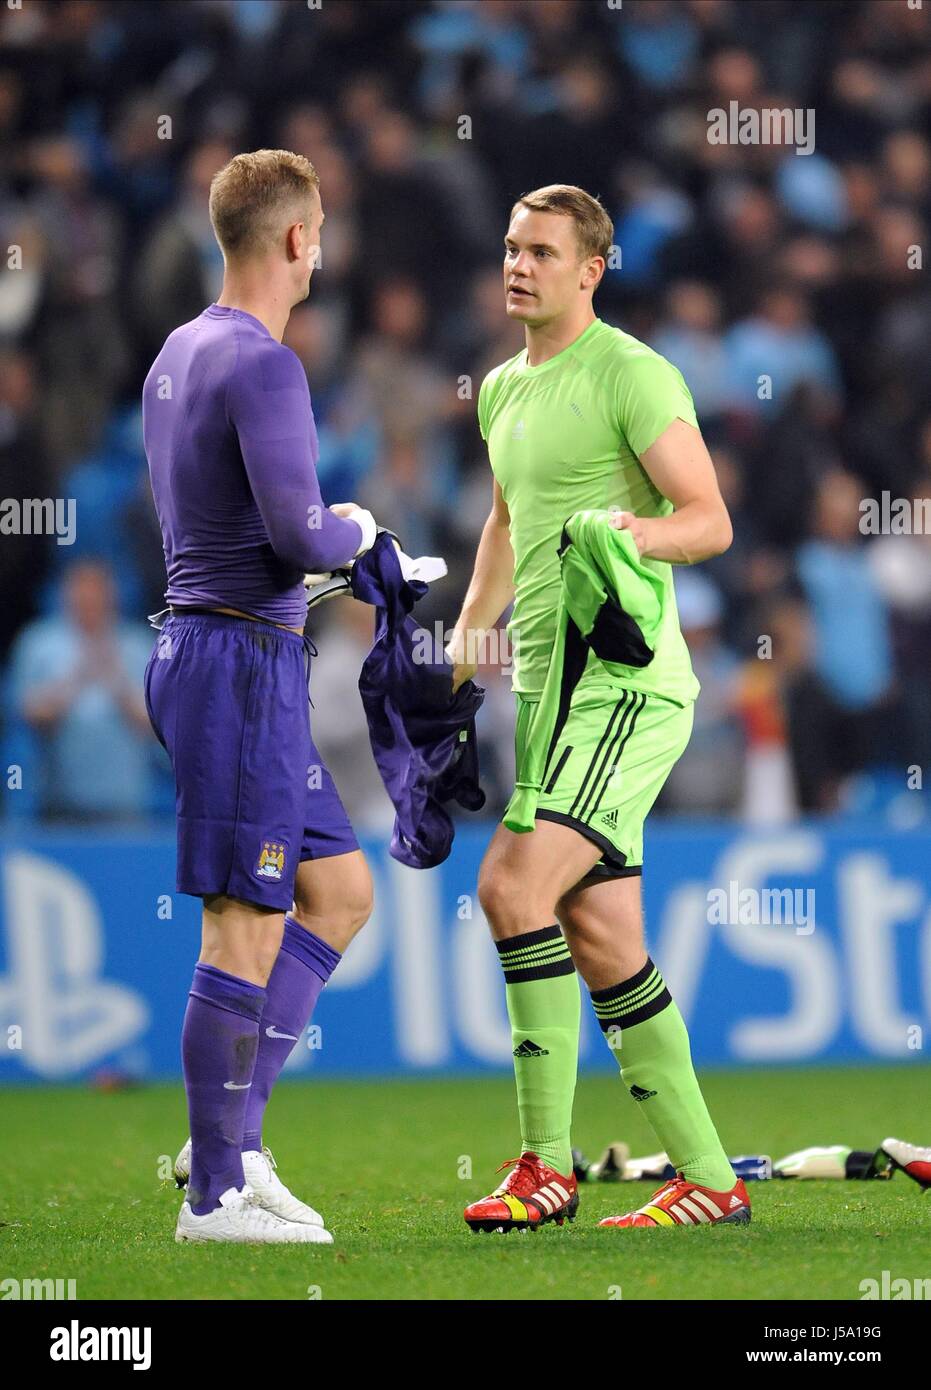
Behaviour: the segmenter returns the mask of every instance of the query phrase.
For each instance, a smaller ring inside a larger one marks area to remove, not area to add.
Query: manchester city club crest
[[[279,843],[268,841],[263,841],[262,848],[258,861],[256,872],[258,876],[277,881],[281,881],[283,875],[285,859],[284,847]]]

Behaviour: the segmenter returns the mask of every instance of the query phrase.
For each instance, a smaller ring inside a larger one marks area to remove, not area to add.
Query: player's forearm
[[[500,524],[492,514],[486,522],[478,547],[473,574],[454,632],[453,644],[471,634],[473,641],[477,641],[496,624],[514,596],[514,560],[508,528]]]
[[[641,549],[641,556],[677,564],[693,564],[713,557],[726,551],[733,540],[733,532],[726,508],[723,503],[699,499],[687,503],[667,517],[641,518],[646,542]]]
[[[345,566],[357,555],[364,542],[365,538],[361,524],[356,519],[339,517],[327,508],[322,507],[322,526],[310,543],[312,556],[306,565],[300,565],[306,572],[319,573]]]
[[[363,542],[363,531],[359,522],[338,516],[323,504],[319,491],[312,483],[298,490],[258,484],[253,471],[253,489],[274,553],[284,562],[309,573],[325,573],[349,564]]]

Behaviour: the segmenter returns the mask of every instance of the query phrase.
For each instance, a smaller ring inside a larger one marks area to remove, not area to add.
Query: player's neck
[[[218,306],[238,309],[249,314],[260,321],[268,330],[271,336],[280,343],[289,319],[291,308],[290,301],[273,288],[260,290],[246,278],[230,275],[228,271],[224,278],[222,290],[216,302]]]
[[[538,366],[556,356],[578,339],[595,320],[596,316],[590,304],[585,313],[571,319],[561,318],[539,326],[525,325],[525,338],[529,366],[533,367]]]

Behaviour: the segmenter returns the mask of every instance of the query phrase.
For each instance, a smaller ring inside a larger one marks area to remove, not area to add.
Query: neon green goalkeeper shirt
[[[638,459],[677,417],[698,427],[692,398],[680,372],[656,352],[624,332],[597,319],[570,346],[539,366],[528,366],[526,349],[491,371],[483,381],[478,398],[479,426],[488,447],[491,466],[509,511],[511,541],[515,563],[515,602],[508,630],[513,656],[513,690],[525,696],[538,697],[543,688],[555,634],[560,590],[559,546],[564,523],[575,511],[617,507],[640,516],[666,516],[674,507],[653,485]],[[684,704],[696,699],[699,689],[679,625],[670,564],[652,559],[643,561],[664,581],[664,615],[651,664],[631,669],[624,685]]]

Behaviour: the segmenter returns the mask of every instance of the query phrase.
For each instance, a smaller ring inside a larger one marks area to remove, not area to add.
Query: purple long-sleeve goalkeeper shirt
[[[161,527],[168,578],[166,602],[180,606],[233,607],[272,622],[302,628],[308,611],[302,575],[346,565],[363,541],[358,523],[335,516],[322,503],[316,472],[318,444],[306,377],[297,355],[274,339],[261,321],[241,310],[212,304],[195,319],[172,332],[149,371],[143,389],[143,431],[154,500]]]

